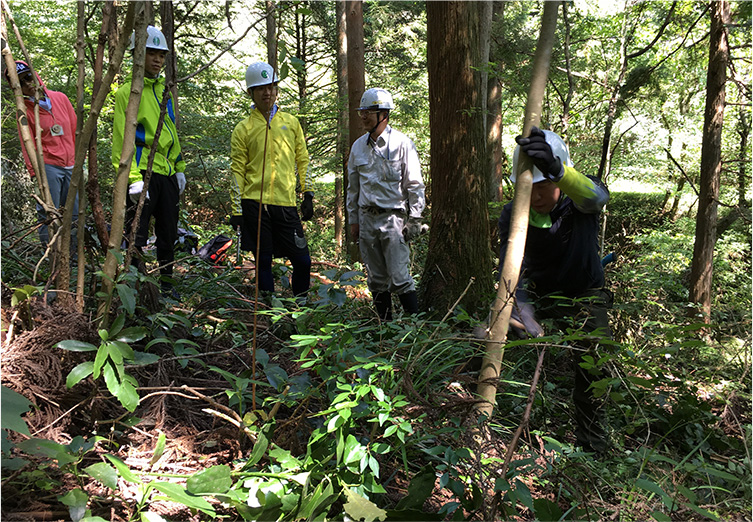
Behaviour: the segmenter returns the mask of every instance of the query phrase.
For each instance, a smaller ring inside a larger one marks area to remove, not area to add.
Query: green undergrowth
[[[142,306],[140,291],[151,279],[129,271],[116,282],[117,312],[96,343],[73,339],[57,344],[58,355],[74,352],[85,360],[66,376],[70,389],[93,383],[116,399],[124,414],[118,419],[123,433],[140,420],[144,385],[136,376],[168,359],[177,360],[184,375],[207,371],[228,384],[212,398],[227,407],[246,448],[241,459],[189,473],[171,474],[131,469],[122,457],[127,448],[103,431],[79,436],[67,445],[32,437],[22,417],[32,406],[21,396],[3,386],[2,406],[4,490],[27,494],[53,492],[75,521],[103,520],[110,516],[97,508],[116,499],[131,520],[163,521],[153,503],[166,499],[189,507],[200,520],[461,520],[519,519],[558,520],[732,520],[748,514],[751,505],[750,420],[750,245],[745,224],[734,227],[718,241],[714,264],[716,292],[711,326],[699,324],[688,301],[687,272],[692,255],[693,221],[685,216],[674,222],[661,215],[659,195],[612,193],[605,250],[617,253],[617,260],[606,268],[608,285],[617,298],[611,312],[614,343],[605,343],[588,363],[606,373],[593,392],[604,399],[610,448],[603,456],[590,455],[574,445],[571,344],[583,335],[576,329],[528,342],[512,342],[506,347],[495,414],[483,423],[474,411],[475,375],[485,346],[469,334],[475,322],[459,307],[445,322],[398,315],[393,322],[379,322],[365,296],[365,277],[358,264],[321,271],[305,303],[289,298],[289,268],[276,264],[277,296],[263,295],[258,306],[243,272],[230,266],[213,268],[188,255],[178,261],[184,275],[175,286],[183,298],[181,306],[150,312]],[[541,380],[535,393],[530,422],[509,464],[505,464],[509,443],[524,414],[538,351],[546,349]],[[257,368],[222,369],[203,355],[219,346],[252,351]],[[41,288],[25,283],[23,265],[16,268],[4,250],[3,276],[18,278],[13,305],[18,310],[39,294]],[[309,239],[317,258],[336,259],[331,236],[313,229]],[[157,462],[169,441],[161,433],[151,460]],[[21,443],[9,430],[31,437]],[[258,307],[256,339],[251,319]],[[421,266],[420,248],[413,263]],[[95,449],[100,459],[90,465]]]

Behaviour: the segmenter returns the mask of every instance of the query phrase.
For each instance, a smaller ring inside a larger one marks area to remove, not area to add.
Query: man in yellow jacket
[[[230,222],[234,229],[242,227],[242,249],[256,253],[259,234],[259,256],[255,261],[260,291],[274,292],[272,261],[274,257],[287,257],[293,266],[291,284],[294,296],[305,296],[309,288],[311,260],[301,221],[313,218],[313,201],[312,182],[308,171],[309,159],[305,138],[297,117],[279,110],[276,103],[279,79],[270,65],[263,62],[250,64],[245,75],[247,91],[254,103],[251,114],[235,126],[231,139],[231,169],[234,176],[233,197],[233,215]],[[296,187],[299,183],[304,196],[300,218],[296,208]],[[260,235],[256,229],[261,222]]]
[[[160,114],[160,107],[165,87],[165,79],[160,74],[168,49],[163,33],[154,26],[147,26],[147,33],[144,86],[138,111],[134,153],[129,176],[129,195],[126,200],[126,233],[130,234],[137,204],[144,187],[144,178],[151,149],[156,147],[150,180],[136,235],[136,246],[139,251],[147,244],[150,218],[155,217],[155,227],[157,258],[160,266],[162,295],[179,300],[179,296],[173,287],[172,279],[175,242],[177,238],[179,198],[186,186],[185,170],[186,164],[182,157],[175,121],[172,98],[168,99],[166,116],[156,145],[154,140]],[[116,91],[113,127],[112,162],[117,172],[121,157],[125,125],[125,115],[132,84],[128,81]],[[135,40],[131,35],[131,51]]]

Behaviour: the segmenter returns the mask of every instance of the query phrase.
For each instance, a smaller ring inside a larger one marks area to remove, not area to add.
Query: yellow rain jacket
[[[234,215],[241,215],[241,199],[248,199],[267,204],[292,207],[296,206],[296,186],[299,181],[302,192],[312,191],[312,183],[308,169],[309,159],[305,138],[299,121],[295,116],[278,110],[275,104],[268,132],[265,132],[266,123],[261,112],[254,108],[249,116],[237,124],[233,131],[231,139],[231,168],[235,182],[232,195]],[[263,169],[263,192],[262,196],[262,173]],[[265,160],[265,138],[267,139]]]

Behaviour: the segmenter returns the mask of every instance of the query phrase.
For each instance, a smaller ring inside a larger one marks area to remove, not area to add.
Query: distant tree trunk
[[[563,15],[564,38],[563,49],[567,71],[568,87],[567,93],[563,97],[563,101],[561,118],[561,127],[560,132],[562,137],[566,137],[569,129],[569,122],[570,108],[575,90],[575,79],[572,73],[570,43],[571,28],[568,15],[568,2],[562,1]]]
[[[166,86],[172,85],[171,94],[176,127],[180,130],[180,117],[179,102],[177,86],[177,55],[174,42],[174,14],[172,1],[160,1],[160,8],[161,29],[165,37],[167,46],[170,50],[166,57],[165,66],[165,82]]]
[[[361,97],[365,89],[364,44],[363,17],[363,7],[362,0],[348,0],[346,4],[347,16],[347,42],[348,114],[353,115],[359,106]],[[364,133],[359,118],[349,116],[349,130],[348,151],[355,140]],[[352,261],[360,261],[360,253],[354,238],[348,237],[348,248],[349,256]],[[347,175],[344,180],[344,192],[347,193]],[[350,234],[349,227],[346,222],[346,236]]]
[[[602,143],[601,158],[597,174],[600,179],[604,179],[609,175],[611,157],[610,153],[611,145],[611,136],[617,111],[617,107],[620,100],[620,89],[624,81],[628,66],[626,46],[627,46],[627,23],[628,13],[624,14],[625,19],[620,38],[620,69],[608,103],[607,115]]]
[[[496,75],[492,75],[487,84],[487,123],[486,132],[489,167],[489,199],[493,201],[502,201],[504,197],[503,186],[503,170],[502,163],[504,158],[501,141],[502,127],[502,85]],[[504,16],[505,1],[493,0],[491,19],[493,23]],[[490,40],[490,55],[496,46]]]
[[[347,131],[349,123],[348,102],[347,97],[348,93],[347,48],[347,15],[345,2],[336,2],[337,52],[336,66],[337,70],[338,105],[337,153],[341,160],[341,176],[337,176],[335,180],[335,241],[340,254],[342,254],[343,240],[343,230],[345,226],[345,189],[347,182],[347,161],[349,146]]]
[[[84,83],[86,71],[85,66],[85,36],[86,14],[86,5],[83,1],[77,3],[77,33],[76,46],[78,71],[77,84],[76,110],[77,120],[76,137],[80,137],[84,120]],[[86,215],[87,210],[85,186],[82,182],[79,187],[78,194],[79,196],[77,245],[77,255],[79,266],[85,266],[84,248]],[[77,270],[76,295],[76,307],[79,313],[84,313],[84,270]]]
[[[716,238],[718,198],[720,185],[722,128],[725,104],[726,71],[729,63],[729,49],[725,25],[729,23],[729,0],[718,0],[711,3],[710,49],[707,76],[707,89],[701,157],[701,173],[699,204],[696,221],[696,232],[690,279],[690,302],[700,305],[701,320],[706,323],[710,322],[712,292],[713,254]]]
[[[427,2],[427,43],[430,113],[432,201],[431,229],[426,263],[421,281],[422,307],[443,315],[461,295],[471,280],[475,279],[462,304],[467,311],[476,312],[486,308],[493,287],[491,250],[488,229],[488,196],[486,164],[482,162],[485,139],[480,109],[482,97],[487,95],[481,92],[479,67],[481,56],[479,45],[479,6],[477,2]]]
[[[307,38],[306,15],[297,11],[296,10],[295,15],[296,47],[296,56],[300,61],[300,63],[304,64],[302,69],[296,69],[296,77],[298,89],[299,112],[301,115],[306,114],[305,106],[305,102],[307,95],[307,77],[306,73],[307,55]],[[298,116],[305,136],[307,134],[308,120],[305,116]]]
[[[278,70],[277,63],[277,46],[276,13],[276,7],[273,0],[266,0],[266,25],[267,47],[267,60],[269,65],[276,71]]]
[[[89,142],[88,159],[88,178],[86,186],[87,197],[89,201],[96,230],[103,252],[109,241],[109,233],[107,227],[107,221],[101,200],[98,177],[97,130],[95,125]],[[102,3],[102,23],[99,35],[94,64],[94,76],[92,92],[92,99],[96,98],[102,85],[102,81],[104,57],[104,52],[107,47],[108,39],[113,45],[108,48],[112,51],[117,44],[117,20],[115,1],[109,0]]]

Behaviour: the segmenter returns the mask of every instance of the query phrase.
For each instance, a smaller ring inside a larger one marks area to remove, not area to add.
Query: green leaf
[[[644,490],[659,495],[663,499],[667,498],[668,496],[660,486],[654,482],[646,479],[639,478],[635,481],[635,485],[640,488]]]
[[[141,484],[142,482],[130,469],[124,462],[117,457],[109,454],[103,455],[114,465],[118,472],[121,477],[125,480],[132,483]]]
[[[265,454],[269,445],[269,442],[263,430],[259,432],[259,437],[253,448],[251,456],[247,462],[245,466],[252,466],[259,462]]]
[[[105,486],[111,489],[117,489],[117,482],[118,474],[116,469],[109,465],[103,462],[100,462],[84,468],[84,471],[92,477],[100,482]]]
[[[231,470],[229,466],[225,465],[216,465],[201,471],[193,475],[187,479],[186,489],[189,493],[197,495],[204,494],[221,494],[227,492],[232,486]]]
[[[153,455],[150,460],[150,465],[154,465],[163,455],[166,443],[166,437],[164,432],[160,431],[158,437],[157,443],[156,443]]]
[[[149,485],[166,496],[164,499],[180,503],[190,508],[199,510],[213,517],[216,515],[215,511],[211,504],[201,497],[189,494],[183,487],[178,484],[165,482],[153,482]],[[158,495],[154,499],[160,499]]]
[[[160,356],[155,354],[147,353],[139,351],[133,351],[133,361],[130,363],[137,366],[143,366],[153,364],[160,360]]]
[[[345,512],[355,520],[364,520],[364,522],[372,522],[376,520],[386,520],[388,513],[369,500],[352,491],[346,486],[343,489],[347,497],[347,501],[344,506]]]
[[[78,457],[71,454],[66,447],[51,440],[33,438],[19,442],[16,447],[29,454],[49,457],[58,461],[59,466],[63,466],[77,461]]]
[[[136,291],[125,284],[120,283],[115,285],[118,295],[125,310],[130,317],[134,314],[136,305]]]
[[[9,429],[25,435],[30,436],[28,426],[22,416],[26,412],[30,409],[32,403],[22,395],[4,386],[0,387],[0,428]]]
[[[125,321],[125,315],[119,314],[113,322],[108,332],[108,336],[106,340],[116,337],[122,329],[124,325]]]
[[[54,346],[68,351],[79,352],[97,351],[97,346],[90,343],[85,342],[76,340],[67,340],[61,341]]]
[[[137,407],[140,399],[136,389],[129,381],[124,381],[120,386],[117,394],[115,394],[118,399],[124,408],[126,408],[129,412],[133,412]]]
[[[94,379],[98,379],[101,374],[103,367],[107,360],[108,356],[108,348],[107,344],[102,344],[99,348],[96,356],[94,361],[93,370],[92,374]]]
[[[651,514],[652,518],[658,522],[671,522],[672,518],[668,515],[662,512],[658,511],[653,511]]]
[[[407,495],[398,502],[396,509],[400,510],[405,509],[420,509],[432,493],[436,482],[436,474],[434,468],[430,465],[426,465],[415,475],[408,486]]]
[[[148,335],[149,331],[144,327],[130,327],[122,330],[116,335],[118,336],[113,336],[113,340],[115,340],[126,343],[130,343],[137,342],[143,339]]]
[[[88,361],[81,363],[72,369],[69,373],[66,379],[66,384],[67,388],[71,388],[82,380],[92,375],[94,365],[94,361]]]
[[[88,502],[88,495],[82,490],[77,488],[70,491],[64,495],[58,496],[58,500],[65,505],[69,507],[69,512],[73,522],[77,522],[81,521],[86,513],[86,506]]]
[[[128,344],[124,342],[115,340],[116,341],[110,341],[111,346],[115,347],[119,350],[124,360],[132,361],[134,357],[134,352],[132,348]]]
[[[554,502],[544,498],[538,498],[533,501],[534,510],[533,510],[537,520],[544,522],[553,521],[557,521],[561,519],[563,515],[561,508]]]

